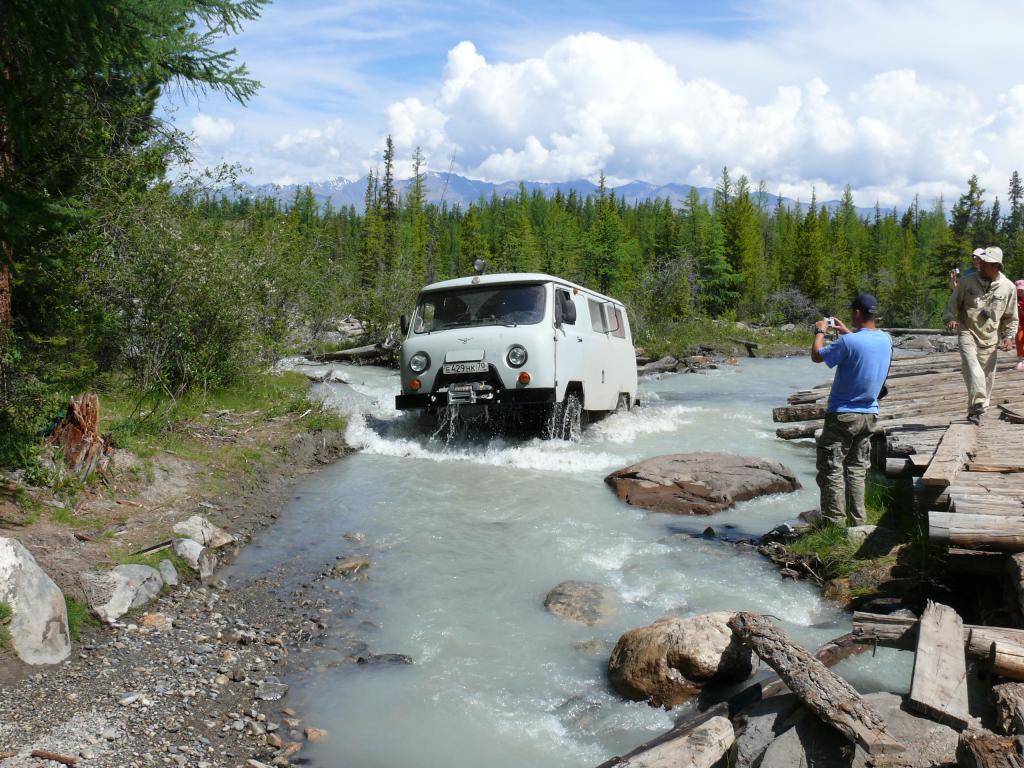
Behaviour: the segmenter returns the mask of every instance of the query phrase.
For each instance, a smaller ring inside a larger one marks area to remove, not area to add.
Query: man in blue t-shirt
[[[816,324],[814,341],[811,350],[811,360],[837,369],[828,402],[823,431],[817,441],[817,480],[820,490],[821,511],[824,518],[838,525],[863,525],[866,521],[864,494],[865,480],[870,461],[870,441],[875,428],[878,410],[878,397],[887,376],[892,356],[892,340],[888,334],[876,328],[877,300],[871,294],[859,294],[851,305],[853,332],[836,318],[839,339],[826,347],[824,343],[828,323],[825,319]]]

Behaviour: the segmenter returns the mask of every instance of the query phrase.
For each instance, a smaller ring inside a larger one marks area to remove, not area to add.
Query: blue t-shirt
[[[840,336],[836,341],[820,350],[820,355],[829,368],[837,368],[827,407],[827,413],[867,413],[874,414],[878,412],[878,402],[877,398],[888,372],[892,354],[892,339],[885,331],[863,329]]]

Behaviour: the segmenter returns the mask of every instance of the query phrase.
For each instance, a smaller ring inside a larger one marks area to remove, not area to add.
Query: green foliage
[[[100,622],[91,612],[87,606],[74,598],[66,595],[65,599],[69,632],[71,639],[76,642],[80,640],[83,627],[97,627],[102,626]]]
[[[7,626],[12,615],[12,608],[6,603],[0,601],[0,649],[8,649],[10,645],[10,638]]]

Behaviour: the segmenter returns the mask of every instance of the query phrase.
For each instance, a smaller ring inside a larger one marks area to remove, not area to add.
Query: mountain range
[[[431,171],[425,174],[426,197],[430,203],[446,202],[450,207],[458,206],[464,209],[471,203],[496,195],[500,197],[516,196],[522,183],[529,193],[539,189],[547,196],[553,196],[557,190],[567,195],[574,190],[581,198],[597,193],[598,186],[589,180],[581,179],[560,182],[510,181],[497,183],[465,177],[457,174]],[[335,208],[353,206],[359,213],[363,210],[367,181],[366,177],[351,181],[340,177],[329,181],[278,185],[272,184],[254,185],[242,182],[240,195],[262,198],[272,198],[287,202],[293,199],[297,190],[309,187],[318,201],[324,203],[329,200]],[[655,199],[669,199],[674,207],[680,207],[690,194],[691,185],[680,183],[658,185],[642,181],[635,181],[609,188],[628,204]],[[713,203],[715,190],[709,187],[697,187],[699,198],[710,205]],[[395,182],[399,194],[404,197],[412,183],[411,178]],[[765,194],[764,206],[773,208],[781,198],[774,194]],[[820,204],[832,209],[838,207],[841,201],[831,200]],[[856,208],[860,216],[873,214],[874,208]],[[798,202],[787,197],[780,200],[787,207],[794,207]],[[885,213],[892,209],[881,209]],[[805,208],[808,201],[802,201]]]

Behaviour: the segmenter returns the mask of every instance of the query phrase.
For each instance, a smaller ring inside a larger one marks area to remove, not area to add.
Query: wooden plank
[[[888,731],[884,719],[864,701],[852,686],[830,670],[776,627],[766,617],[740,611],[731,618],[728,623],[735,636],[749,647],[777,673],[795,695],[817,716],[838,730],[847,738],[861,745],[869,755],[891,754],[905,751],[906,747],[895,739]]]
[[[966,672],[966,660],[963,642],[963,621],[952,608],[929,600],[919,622],[915,660],[908,705],[942,722],[965,726],[971,722],[968,706]]]
[[[929,465],[921,479],[923,485],[949,486],[956,477],[966,460],[969,452],[973,450],[976,437],[977,427],[967,422],[953,422],[949,426],[937,448]]]

